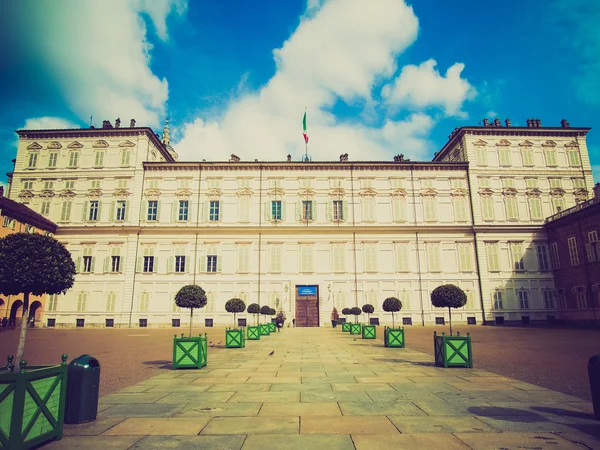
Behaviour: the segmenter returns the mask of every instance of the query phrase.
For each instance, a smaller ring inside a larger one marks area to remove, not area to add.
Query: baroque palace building
[[[573,128],[564,119],[559,127],[542,127],[539,120],[529,119],[526,127],[501,126],[499,120],[455,129],[432,162],[413,162],[398,154],[393,161],[353,161],[344,153],[337,162],[293,161],[242,161],[234,154],[229,161],[180,162],[170,143],[168,122],[161,137],[132,120],[128,128],[105,121],[102,128],[55,130],[20,130],[15,168],[11,175],[9,197],[23,203],[59,225],[56,235],[72,253],[78,269],[75,286],[65,295],[48,297],[44,326],[184,326],[190,313],[174,306],[174,295],[183,285],[197,283],[207,291],[208,305],[195,313],[198,324],[232,324],[232,318],[223,305],[232,297],[281,309],[300,326],[321,326],[329,321],[332,309],[373,304],[380,323],[391,323],[390,315],[382,311],[383,299],[396,295],[404,305],[400,315],[404,324],[441,323],[449,311],[431,307],[430,292],[442,283],[457,283],[468,295],[468,304],[452,314],[457,323],[551,320],[557,316],[557,299],[544,223],[545,218],[587,199],[594,186],[586,143],[587,128]]]

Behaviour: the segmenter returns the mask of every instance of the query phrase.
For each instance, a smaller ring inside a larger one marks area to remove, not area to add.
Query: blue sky
[[[430,160],[455,127],[479,124],[484,117],[510,119],[513,125],[525,125],[526,118],[540,118],[544,126],[557,126],[564,117],[574,126],[592,127],[587,140],[596,181],[600,179],[600,1],[573,0],[484,2],[467,0],[458,2],[383,0],[266,0],[259,2],[236,1],[136,0],[127,1],[11,0],[5,7],[0,32],[2,107],[0,111],[0,174],[8,172],[16,152],[16,128],[88,127],[91,114],[95,125],[120,117],[125,125],[134,117],[139,125],[161,130],[166,116],[170,119],[174,147],[182,160],[225,160],[233,152],[245,160],[284,160],[288,153],[298,160],[304,151],[301,122],[305,107],[308,115],[309,152],[315,160],[337,160],[340,153],[349,153],[351,160],[390,159],[399,152],[414,160]]]

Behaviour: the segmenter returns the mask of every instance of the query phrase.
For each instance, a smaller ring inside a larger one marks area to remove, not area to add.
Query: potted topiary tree
[[[376,339],[376,327],[370,324],[370,316],[374,311],[374,306],[370,304],[366,304],[362,306],[362,311],[368,315],[368,323],[362,327],[362,339]]]
[[[335,328],[337,325],[339,318],[339,314],[336,308],[334,307],[333,307],[331,315],[332,328]]]
[[[451,284],[447,284],[436,287],[431,293],[431,302],[434,307],[447,307],[449,311],[450,336],[446,336],[444,332],[440,337],[434,331],[434,347],[435,363],[437,366],[450,367],[473,367],[471,338],[469,333],[465,336],[460,336],[459,332],[455,337],[452,334],[451,309],[461,307],[465,305],[467,301],[467,297],[463,290],[456,286]]]
[[[355,334],[361,334],[361,328],[362,330],[361,324],[358,323],[358,317],[362,312],[361,308],[357,307],[354,307],[350,308],[350,314],[351,314],[355,316],[355,323],[351,324],[350,330],[350,334],[354,335]]]
[[[384,311],[392,313],[392,327],[390,328],[386,326],[384,329],[384,343],[385,347],[405,348],[405,341],[404,328],[395,328],[394,317],[394,312],[399,312],[402,308],[402,303],[397,297],[390,297],[384,300],[382,307]]]
[[[244,328],[237,328],[236,316],[237,314],[245,311],[246,307],[245,303],[240,298],[232,298],[226,302],[225,307],[227,312],[233,313],[234,317],[234,327],[226,330],[225,344],[226,348],[243,348],[245,345]]]
[[[175,303],[178,307],[190,309],[190,320],[189,337],[184,337],[183,333],[180,337],[174,336],[172,369],[189,368],[194,368],[198,369],[207,365],[207,337],[200,335],[196,337],[192,336],[193,318],[193,313],[194,309],[202,309],[207,303],[207,298],[204,289],[197,285],[185,285],[175,294]]]
[[[254,315],[255,321],[255,326],[247,326],[247,340],[260,340],[260,329],[258,325],[257,317],[260,312],[260,306],[256,303],[252,303],[247,307],[247,312]]]
[[[271,326],[267,323],[263,324],[260,324],[260,334],[263,335],[270,335],[270,332]],[[271,309],[268,305],[263,305],[260,309],[260,314],[264,316],[265,316],[265,322],[266,320],[266,316],[270,315],[271,313]]]
[[[0,370],[0,414],[3,418],[0,428],[1,446],[8,449],[28,449],[49,440],[62,438],[65,408],[67,377],[67,355],[63,354],[61,365],[45,366],[27,366],[27,362],[23,359],[26,337],[30,295],[64,294],[73,286],[76,268],[69,251],[58,241],[52,237],[35,233],[15,233],[0,239],[0,292],[4,295],[23,295],[21,328],[16,360],[9,354],[7,367]],[[14,370],[13,361],[18,363],[20,370]],[[44,411],[40,414],[32,414],[36,411]]]
[[[345,317],[346,315],[345,320],[342,325],[342,331],[345,332],[350,332],[350,324],[347,319],[347,316],[351,314],[350,309],[351,308],[344,308],[342,309],[342,313]]]

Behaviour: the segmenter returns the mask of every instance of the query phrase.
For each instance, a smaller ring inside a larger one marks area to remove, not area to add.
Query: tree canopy
[[[398,298],[394,297],[390,297],[386,299],[385,299],[383,303],[383,310],[387,312],[399,312],[402,308],[402,304],[400,300]]]
[[[269,306],[265,305],[263,305],[260,309],[260,313],[263,315],[270,315],[271,313],[271,308]]]
[[[245,303],[241,299],[237,298],[232,298],[226,302],[225,307],[226,311],[232,313],[240,313],[245,311],[246,307]]]
[[[366,304],[362,306],[362,311],[367,314],[372,314],[374,311],[374,306],[370,304]]]
[[[260,305],[259,305],[256,303],[251,303],[253,304],[248,305],[247,312],[251,314],[260,314]]]
[[[357,307],[352,307],[350,310],[350,314],[357,316],[361,314],[362,312],[361,308]]]
[[[271,317],[272,315],[276,315],[276,310],[274,308],[270,308],[270,313]]]
[[[70,253],[63,244],[52,237],[35,233],[14,233],[0,239],[0,293],[4,295],[31,294],[36,295],[51,294],[64,294],[73,286],[76,269]]]
[[[175,297],[175,302],[178,307],[185,308],[196,309],[203,308],[207,303],[207,298],[204,289],[199,286],[195,285],[186,285],[181,288],[177,293]]]
[[[342,314],[345,315],[349,315],[351,314],[350,309],[351,308],[343,308],[342,310]]]
[[[467,297],[464,291],[457,286],[452,284],[447,284],[436,287],[431,293],[431,301],[433,306],[436,307],[458,308],[465,305],[467,301]]]

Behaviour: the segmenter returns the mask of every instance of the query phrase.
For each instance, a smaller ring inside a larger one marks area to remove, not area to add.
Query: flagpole
[[[307,146],[308,141],[305,137],[305,162],[308,162],[308,159]],[[305,117],[306,115],[306,105],[305,107]],[[306,132],[307,134],[307,129]]]

